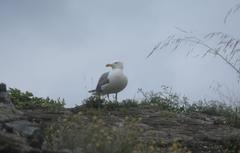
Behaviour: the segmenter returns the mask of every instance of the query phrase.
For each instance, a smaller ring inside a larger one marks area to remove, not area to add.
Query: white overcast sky
[[[194,100],[207,98],[212,99],[218,98],[209,87],[219,82],[238,92],[240,86],[237,82],[237,76],[231,68],[218,59],[213,57],[205,58],[195,58],[192,56],[187,56],[183,48],[173,53],[164,50],[156,52],[151,58],[146,59],[147,55],[151,50],[160,40],[164,40],[168,35],[178,33],[174,27],[180,27],[183,29],[191,31],[200,36],[207,33],[221,31],[229,34],[240,39],[240,11],[230,16],[228,23],[224,24],[223,19],[229,9],[239,2],[238,0],[119,0],[2,0],[0,2],[0,82],[5,82],[9,87],[18,88],[24,91],[28,90],[38,96],[55,98],[60,97],[65,98],[67,106],[73,106],[89,96],[87,91],[96,87],[99,76],[104,72],[109,70],[104,65],[114,60],[120,60],[124,62],[125,68],[125,72],[129,79],[129,83],[126,89],[118,95],[122,99],[138,97],[137,89],[142,88],[147,91],[153,90],[158,92],[163,84],[172,87],[174,91],[187,96]]]

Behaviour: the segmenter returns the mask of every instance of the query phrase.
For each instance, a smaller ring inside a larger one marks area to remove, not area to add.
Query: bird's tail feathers
[[[91,90],[87,92],[92,93],[92,95],[98,95],[99,93],[95,90]]]
[[[95,93],[96,92],[95,88],[94,90],[90,90],[87,92],[91,93]]]

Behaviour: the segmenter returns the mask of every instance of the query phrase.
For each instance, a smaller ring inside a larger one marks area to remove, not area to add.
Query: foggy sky
[[[179,33],[174,27],[180,27],[184,29],[189,30],[200,36],[209,32],[215,32],[220,31],[228,33],[233,36],[239,38],[240,34],[239,30],[240,24],[240,12],[231,15],[227,24],[223,24],[224,17],[229,9],[240,1],[232,0],[200,0],[196,1],[188,0],[123,0],[119,1],[115,0],[20,0],[0,0],[0,82],[5,82],[10,87],[31,91],[37,96],[55,98],[60,97],[65,98],[67,106],[73,106],[89,96],[87,91],[95,87],[99,77],[102,73],[109,70],[104,65],[114,60],[123,61],[125,67],[124,71],[128,77],[129,83],[126,89],[118,95],[122,99],[138,97],[137,89],[142,88],[146,91],[154,90],[158,92],[163,84],[172,87],[174,91],[187,96],[194,100],[206,98],[212,99],[217,98],[209,87],[213,85],[217,82],[239,91],[239,84],[237,84],[237,76],[233,70],[223,62],[217,58],[212,57],[202,58],[196,58],[193,56],[186,56],[185,47],[173,53],[166,50],[157,51],[151,58],[146,59],[147,55],[158,42],[165,39],[168,35]]]

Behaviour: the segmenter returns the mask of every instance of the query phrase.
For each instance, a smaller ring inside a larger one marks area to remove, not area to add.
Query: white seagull
[[[123,63],[119,61],[116,61],[111,64],[107,64],[106,67],[111,67],[112,69],[111,71],[104,73],[103,73],[98,82],[96,89],[88,91],[96,95],[107,95],[109,98],[109,94],[115,94],[115,98],[117,101],[117,96],[118,92],[122,91],[127,85],[128,81],[127,77],[124,75],[123,70]]]

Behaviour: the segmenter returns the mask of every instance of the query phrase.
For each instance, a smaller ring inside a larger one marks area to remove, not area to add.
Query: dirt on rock
[[[220,116],[213,116],[201,113],[175,113],[167,111],[155,109],[154,107],[144,108],[139,108],[129,108],[124,111],[118,110],[114,110],[106,111],[104,116],[107,121],[112,124],[121,124],[122,119],[127,116],[130,117],[140,118],[138,126],[143,129],[143,134],[142,132],[143,139],[151,138],[160,139],[167,145],[173,141],[176,140],[188,148],[192,153],[216,153],[231,152],[237,152],[240,148],[240,128],[238,128],[227,125],[225,119]],[[0,98],[0,153],[52,153],[44,145],[45,142],[44,129],[61,118],[79,112],[86,112],[88,108],[66,109],[59,111],[52,111],[41,109],[37,109],[17,110],[13,105],[7,93],[2,93],[7,91],[1,91]],[[65,149],[58,152],[67,152]],[[236,148],[230,148],[234,146]]]

